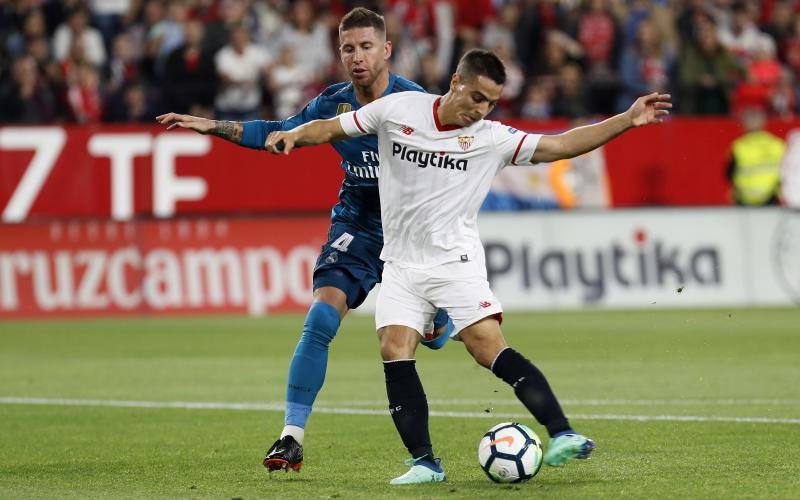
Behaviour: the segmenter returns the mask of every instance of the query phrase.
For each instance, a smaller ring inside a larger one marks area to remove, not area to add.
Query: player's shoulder
[[[426,92],[425,89],[415,82],[398,75],[395,75],[393,85],[391,91],[393,93],[398,93],[410,91],[422,92]]]
[[[496,133],[500,133],[504,135],[517,135],[517,134],[521,136],[527,133],[512,126],[499,121],[493,120],[489,120],[485,119],[481,121],[483,130],[491,131],[494,135]]]
[[[381,99],[387,103],[392,102],[394,103],[401,102],[405,105],[413,105],[416,103],[425,103],[432,102],[437,96],[416,90],[408,90],[406,91],[398,92],[386,95]]]
[[[324,89],[319,95],[319,98],[336,100],[337,99],[348,99],[353,91],[352,82],[346,81],[348,82],[341,82],[333,84]]]

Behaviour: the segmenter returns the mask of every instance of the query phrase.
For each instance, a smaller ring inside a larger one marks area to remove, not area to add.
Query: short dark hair
[[[480,49],[472,49],[462,56],[455,72],[460,75],[462,79],[467,81],[477,76],[482,75],[489,78],[499,85],[503,85],[506,80],[506,74],[504,64],[496,54],[491,51]]]
[[[373,11],[363,7],[356,7],[346,14],[341,20],[339,27],[339,33],[355,28],[366,28],[371,27],[384,34],[386,31],[384,17]]]

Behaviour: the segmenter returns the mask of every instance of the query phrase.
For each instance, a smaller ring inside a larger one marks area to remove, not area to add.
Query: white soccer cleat
[[[440,465],[440,459],[435,459],[433,464],[424,457],[417,459],[409,459],[404,462],[412,467],[406,473],[389,481],[389,485],[417,484],[439,482],[445,481],[446,477],[444,472]]]

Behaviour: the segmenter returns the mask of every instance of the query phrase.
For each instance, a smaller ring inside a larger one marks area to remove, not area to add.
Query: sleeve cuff
[[[531,159],[541,138],[541,134],[526,134],[521,137],[511,161],[510,165],[518,165],[522,166],[529,165],[533,165]]]
[[[356,137],[364,135],[368,133],[363,127],[358,118],[355,111],[352,111],[339,115],[340,123],[345,133],[351,137]]]

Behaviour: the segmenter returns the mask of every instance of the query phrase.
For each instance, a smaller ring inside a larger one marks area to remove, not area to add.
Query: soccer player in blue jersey
[[[304,429],[317,394],[323,385],[327,364],[328,348],[348,310],[358,307],[381,278],[383,263],[379,258],[383,243],[377,175],[379,164],[377,138],[373,134],[338,142],[332,145],[342,158],[341,167],[346,172],[337,203],[332,210],[332,221],[328,237],[316,264],[313,277],[314,299],[306,317],[303,330],[289,369],[285,426],[280,437],[267,452],[263,465],[270,470],[293,469],[299,472],[303,458]],[[298,114],[282,121],[257,121],[245,122],[219,121],[172,113],[157,116],[158,122],[172,128],[179,127],[217,136],[249,148],[262,149],[269,134],[277,130],[289,130],[313,120],[330,118],[357,109],[385,95],[411,90],[424,91],[418,84],[388,72],[388,60],[391,54],[391,42],[387,41],[383,17],[366,8],[355,8],[342,18],[339,28],[341,60],[351,80],[332,85],[315,98]],[[421,343],[431,348],[440,348],[449,338],[453,324],[442,309],[437,313],[430,334]]]

